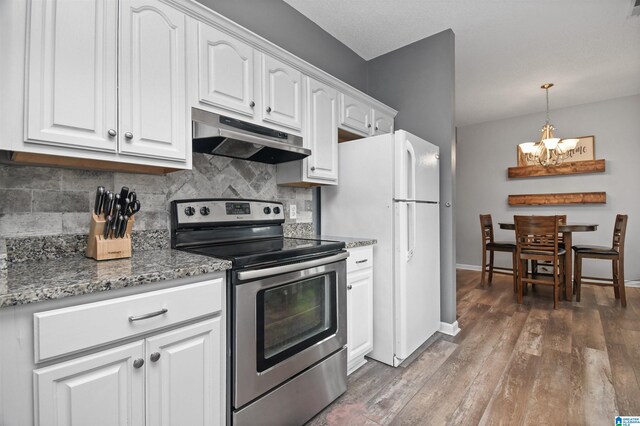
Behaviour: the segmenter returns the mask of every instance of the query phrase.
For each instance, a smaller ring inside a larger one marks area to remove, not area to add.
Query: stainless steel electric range
[[[342,242],[287,238],[283,236],[284,210],[282,203],[267,201],[231,199],[192,199],[172,201],[171,206],[171,238],[172,248],[230,260],[233,264],[227,275],[228,289],[228,373],[230,378],[228,387],[229,415],[235,425],[302,425],[346,390],[346,259],[348,255]]]

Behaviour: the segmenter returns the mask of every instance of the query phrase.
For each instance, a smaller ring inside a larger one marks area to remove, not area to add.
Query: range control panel
[[[176,216],[178,225],[207,223],[229,223],[258,222],[263,221],[268,222],[279,221],[284,222],[284,208],[282,203],[269,201],[230,199],[195,199],[193,200],[177,200],[172,203],[172,213]]]

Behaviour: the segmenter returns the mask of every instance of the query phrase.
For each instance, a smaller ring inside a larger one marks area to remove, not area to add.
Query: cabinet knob
[[[313,171],[315,171],[316,167],[315,166],[311,166],[310,170]]]
[[[348,285],[347,286],[347,290],[351,290],[352,289],[352,285],[350,284]]]
[[[250,101],[249,104],[249,105],[251,108],[255,107],[255,103],[254,101]]]
[[[107,132],[110,137],[114,137],[118,134],[117,133],[115,129],[109,129],[108,132]]]
[[[141,358],[137,358],[139,359],[134,360],[133,364],[134,368],[138,369],[142,367],[144,364],[144,360]]]
[[[152,362],[156,362],[160,359],[161,355],[159,352],[155,352],[150,355],[150,359]]]
[[[271,107],[268,106],[266,109],[266,112],[269,113],[272,111]]]
[[[377,126],[375,126],[375,130],[378,131],[379,129],[379,127]]]
[[[126,132],[124,135],[126,139],[133,139],[133,134],[130,132]]]
[[[369,128],[371,128],[371,124],[370,123],[366,126]]]

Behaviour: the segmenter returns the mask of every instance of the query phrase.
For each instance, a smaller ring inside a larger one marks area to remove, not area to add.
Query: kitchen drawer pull
[[[255,107],[255,103],[254,101],[250,101],[249,104],[250,108],[254,108]]]
[[[142,367],[144,364],[144,360],[141,358],[137,358],[139,359],[134,360],[133,364],[134,368],[138,369]]]
[[[368,259],[365,259],[361,260],[355,261],[356,264],[360,264],[365,263],[369,260]]]
[[[168,312],[168,309],[164,308],[160,310],[155,312],[153,312],[137,316],[129,316],[129,318],[128,318],[130,322],[152,318],[157,316],[162,315]]]
[[[109,129],[108,132],[107,132],[110,137],[114,137],[118,134],[117,133],[115,129]]]
[[[351,290],[352,289],[352,285],[350,284],[348,285],[347,286],[347,290]]]
[[[133,139],[133,134],[130,132],[126,132],[124,135],[126,139]]]
[[[266,112],[269,113],[272,111],[271,107],[268,106],[266,109]]]
[[[160,359],[161,355],[159,352],[155,352],[150,355],[150,359],[152,362],[156,362]]]

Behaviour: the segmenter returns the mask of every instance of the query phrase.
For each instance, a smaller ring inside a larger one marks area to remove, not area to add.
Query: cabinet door
[[[254,51],[252,47],[232,37],[225,33],[203,23],[198,23],[198,35],[199,99],[201,103],[220,107],[252,117],[255,109],[254,86]]]
[[[26,141],[102,151],[116,151],[116,139],[108,134],[111,129],[114,136],[117,129],[117,24],[118,3],[114,1],[90,0],[80,2],[72,0],[32,1],[29,31],[29,49],[27,79],[28,93],[26,97]]]
[[[185,327],[147,339],[146,350],[148,366],[148,380],[147,384],[148,398],[148,424],[158,426],[185,425],[195,426],[204,425],[224,425],[225,393],[225,381],[223,357],[225,352],[222,330],[222,321],[219,317],[190,326]]]
[[[373,346],[373,276],[372,267],[354,272],[349,272],[347,278],[347,294],[348,332],[347,336],[348,358],[349,363],[355,359],[363,356],[372,350]]]
[[[307,103],[308,118],[307,122],[309,147],[312,151],[312,155],[307,158],[307,174],[308,178],[334,181],[338,181],[338,150],[337,127],[337,90],[308,78]]]
[[[341,126],[349,130],[365,136],[370,135],[371,121],[371,109],[368,104],[365,103],[348,95],[340,93],[340,122]]]
[[[186,97],[185,61],[186,56],[185,39],[186,16],[162,2],[149,0],[122,0],[121,7],[119,96],[120,100],[119,127],[119,152],[128,154],[182,161],[186,159],[187,138]]]
[[[301,106],[302,90],[302,76],[301,72],[265,54],[262,54],[262,89],[263,93],[262,102],[262,117],[263,121],[275,123],[297,130],[301,130],[302,126],[302,110]]]
[[[376,135],[383,134],[392,133],[394,129],[394,120],[392,116],[386,115],[383,113],[374,109],[373,112],[373,134]]]
[[[135,359],[143,359],[144,343],[140,341],[34,371],[35,383],[35,417],[37,425],[74,426],[124,426],[145,424],[144,401],[144,367],[135,368],[133,364]]]

